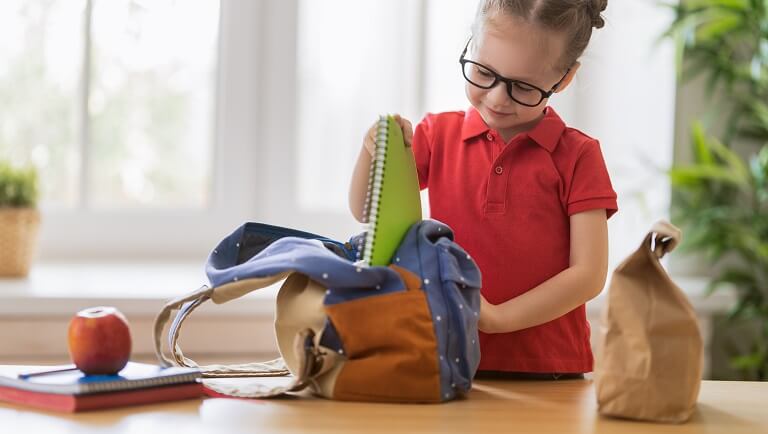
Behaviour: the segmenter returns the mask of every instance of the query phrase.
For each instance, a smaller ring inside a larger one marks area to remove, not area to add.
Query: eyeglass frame
[[[546,91],[534,85],[521,80],[512,79],[504,77],[497,73],[492,69],[485,65],[465,58],[471,38],[467,42],[460,56],[459,61],[462,70],[462,74],[466,81],[479,88],[487,90],[493,88],[500,82],[505,84],[508,96],[517,103],[527,107],[537,107],[546,99],[550,98],[557,90],[573,67],[568,68],[560,80],[548,91]],[[476,65],[490,72],[494,77],[494,81],[488,86],[481,86],[475,83],[468,78],[465,71],[465,63]],[[517,83],[527,86],[540,92],[541,98],[538,103],[531,105],[517,100],[512,94],[512,86]]]

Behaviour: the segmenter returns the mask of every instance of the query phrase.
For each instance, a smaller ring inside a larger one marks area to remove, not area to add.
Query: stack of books
[[[116,375],[85,375],[72,365],[62,366],[18,365],[0,365],[0,401],[15,403],[55,411],[74,412],[194,398],[204,396],[201,380],[201,373],[198,369],[178,367],[163,368],[157,365],[130,362]]]

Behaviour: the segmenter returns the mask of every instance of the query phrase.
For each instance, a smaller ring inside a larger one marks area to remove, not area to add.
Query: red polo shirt
[[[593,209],[605,209],[609,218],[617,209],[616,197],[597,140],[566,126],[552,108],[547,107],[543,118],[533,129],[515,136],[506,145],[496,131],[490,130],[476,110],[428,114],[414,131],[413,146],[421,189],[429,188],[431,217],[447,224],[454,230],[456,240],[476,261],[482,273],[482,294],[493,304],[499,304],[530,290],[569,267],[569,215]],[[589,343],[590,331],[583,305],[561,317],[541,325],[510,333],[492,334],[480,333],[481,370],[566,373],[590,372],[594,363]]]

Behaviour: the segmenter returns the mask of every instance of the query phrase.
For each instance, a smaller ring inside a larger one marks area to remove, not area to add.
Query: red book
[[[111,392],[84,394],[62,394],[37,392],[9,387],[0,387],[0,401],[15,403],[50,410],[66,412],[76,412],[144,404],[196,398],[203,396],[203,387],[201,383],[193,382],[180,384]]]

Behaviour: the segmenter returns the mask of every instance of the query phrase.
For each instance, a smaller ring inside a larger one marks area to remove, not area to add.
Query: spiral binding
[[[189,373],[142,379],[131,379],[122,381],[92,382],[82,384],[82,393],[98,393],[116,391],[140,389],[152,387],[156,387],[168,385],[177,385],[194,382],[202,375],[194,371]]]
[[[372,258],[375,236],[377,219],[381,197],[381,189],[383,182],[384,168],[386,157],[389,128],[388,117],[383,115],[378,119],[375,141],[375,151],[370,169],[368,187],[364,206],[365,230],[364,235],[360,240],[358,248],[358,261],[362,253],[362,261],[364,265],[370,265]]]

